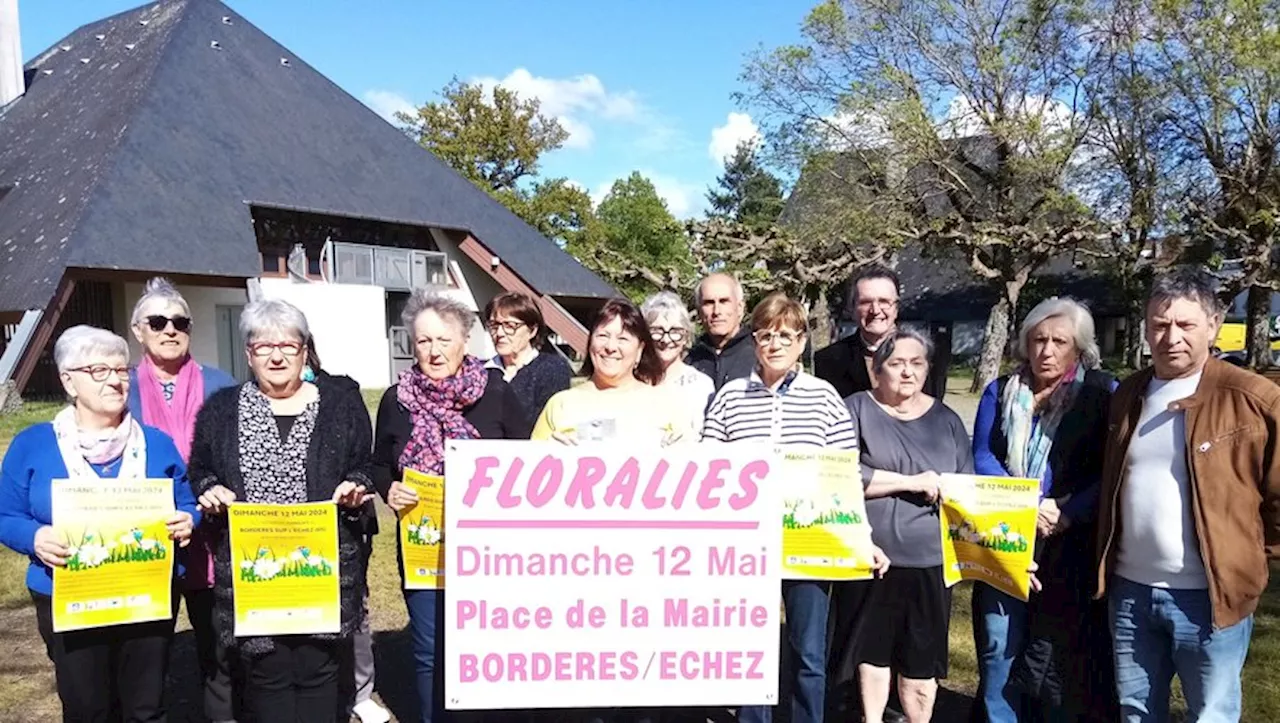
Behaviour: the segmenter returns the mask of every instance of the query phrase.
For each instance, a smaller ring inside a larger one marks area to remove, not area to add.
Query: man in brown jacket
[[[1268,581],[1268,559],[1280,550],[1280,387],[1255,374],[1210,357],[1210,351],[1223,318],[1213,278],[1204,270],[1183,267],[1155,280],[1146,308],[1146,334],[1154,367],[1128,377],[1114,393],[1110,416],[1110,442],[1105,453],[1099,519],[1101,557],[1097,593],[1108,597],[1115,652],[1118,695],[1125,723],[1166,722],[1172,676],[1179,676],[1187,700],[1189,721],[1238,722],[1241,709],[1240,676],[1252,632],[1252,614]]]

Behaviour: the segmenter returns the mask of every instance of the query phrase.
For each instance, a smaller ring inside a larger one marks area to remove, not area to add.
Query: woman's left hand
[[[349,481],[344,481],[336,488],[332,500],[337,505],[355,509],[360,507],[373,498],[373,494],[367,493],[364,485]]]
[[[1030,587],[1033,592],[1040,592],[1042,589],[1042,585],[1035,574],[1038,570],[1038,564],[1036,561],[1032,560],[1028,568]]]
[[[189,543],[194,527],[193,517],[190,513],[183,511],[178,511],[166,521],[166,525],[170,538],[178,543],[179,547],[186,547]]]
[[[887,572],[891,566],[891,562],[888,556],[884,553],[882,549],[873,545],[872,569],[876,577],[883,577]]]

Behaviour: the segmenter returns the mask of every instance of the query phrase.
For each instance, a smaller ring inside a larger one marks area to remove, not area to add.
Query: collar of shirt
[[[753,370],[748,382],[748,391],[754,391],[761,390],[767,393],[785,396],[798,374],[797,370],[792,370],[787,373],[778,387],[776,392],[764,384],[757,370]]]

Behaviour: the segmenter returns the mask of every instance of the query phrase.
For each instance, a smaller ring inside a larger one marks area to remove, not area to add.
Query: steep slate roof
[[[28,64],[28,93],[0,111],[0,311],[42,307],[52,295],[64,268],[123,269],[245,278],[261,272],[248,204],[257,203],[469,231],[542,294],[606,299],[618,293],[548,240],[335,84],[217,0],[163,0],[81,27]]]

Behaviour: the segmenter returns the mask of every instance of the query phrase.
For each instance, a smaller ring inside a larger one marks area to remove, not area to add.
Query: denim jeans
[[[1026,603],[980,581],[974,585],[972,602],[974,635],[979,673],[978,697],[985,709],[987,723],[1018,723],[1023,713],[1022,694],[1006,687],[1014,662],[1022,653],[1026,644],[1028,627],[1028,611]]]
[[[444,615],[445,611],[442,590],[406,590],[404,593],[409,616],[416,676],[416,685],[420,707],[419,720],[423,723],[444,720],[444,662],[442,658],[443,648]]]
[[[784,581],[782,587],[786,616],[786,626],[791,652],[792,697],[790,723],[822,723],[824,714],[826,679],[827,626],[830,582]],[[737,716],[739,723],[770,723],[772,710],[769,706],[747,706],[740,709]]]
[[[1177,590],[1147,587],[1117,576],[1112,578],[1108,598],[1115,651],[1117,690],[1124,723],[1162,723],[1168,720],[1170,689],[1174,673],[1180,678],[1187,703],[1187,720],[1202,723],[1235,723],[1241,717],[1241,674],[1253,628],[1252,616],[1224,629],[1212,628],[1212,606],[1207,590]]]

